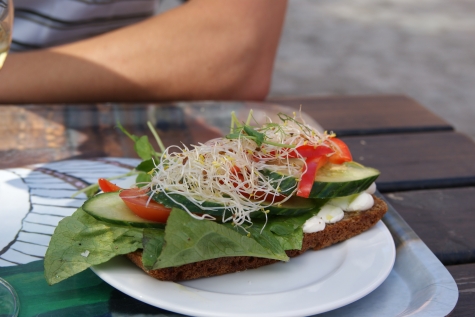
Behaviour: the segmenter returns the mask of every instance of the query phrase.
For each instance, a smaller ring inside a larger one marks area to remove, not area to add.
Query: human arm
[[[136,24],[92,38],[74,43],[32,52],[11,54],[0,72],[0,103],[37,103],[107,101],[139,101],[205,99],[244,99],[259,100],[265,98],[269,89],[273,64],[285,13],[286,0],[193,0],[174,9]]]

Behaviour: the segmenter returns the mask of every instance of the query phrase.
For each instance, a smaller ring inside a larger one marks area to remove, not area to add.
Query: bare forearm
[[[0,73],[0,102],[67,102],[90,101],[139,101],[183,99],[263,99],[269,87],[273,63],[285,11],[285,0],[228,0],[224,1],[194,0],[176,9],[138,24],[87,40],[46,50],[11,55]]]

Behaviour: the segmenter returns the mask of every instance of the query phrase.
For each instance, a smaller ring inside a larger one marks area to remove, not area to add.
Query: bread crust
[[[134,251],[126,256],[149,275],[160,280],[167,281],[180,281],[226,274],[256,268],[278,262],[277,260],[262,258],[241,256],[217,258],[183,265],[182,266],[151,270],[145,269],[142,264],[142,250]],[[360,212],[345,212],[344,218],[339,222],[332,224],[327,224],[324,230],[317,232],[304,234],[302,246],[301,250],[288,250],[286,252],[289,257],[295,257],[305,252],[310,249],[318,250],[348,239],[357,235],[367,230],[376,224],[383,217],[387,210],[387,206],[385,202],[378,198],[374,197],[375,202],[372,208],[366,211]]]

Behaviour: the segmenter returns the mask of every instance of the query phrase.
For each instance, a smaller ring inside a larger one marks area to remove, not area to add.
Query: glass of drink
[[[0,69],[1,69],[8,53],[10,46],[12,38],[13,13],[13,5],[12,0],[0,0]]]
[[[0,0],[0,70],[3,65],[9,50],[12,38],[13,12],[13,5],[12,0]],[[7,281],[0,277],[0,316],[10,316],[14,317],[18,316],[19,310],[19,299],[14,289]]]

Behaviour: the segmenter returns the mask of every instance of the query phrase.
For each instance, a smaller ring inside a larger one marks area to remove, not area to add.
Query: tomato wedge
[[[142,218],[145,219],[162,223],[166,223],[171,211],[171,208],[168,208],[163,205],[156,202],[152,200],[149,201],[149,197],[144,191],[137,188],[127,189],[121,191],[119,195],[127,206],[133,213]]]
[[[99,186],[103,192],[115,192],[121,190],[122,188],[112,183],[106,179],[102,178],[101,177],[98,181]]]
[[[309,158],[306,160],[307,170],[303,173],[297,189],[297,196],[305,198],[309,198],[315,179],[317,173],[320,168],[327,163],[328,159],[326,156],[319,156],[321,157]]]
[[[341,163],[352,161],[352,156],[350,151],[347,145],[341,140],[337,138],[329,138],[328,141],[334,149],[335,150],[335,154],[331,155],[329,158],[329,162],[335,164],[343,164]]]

